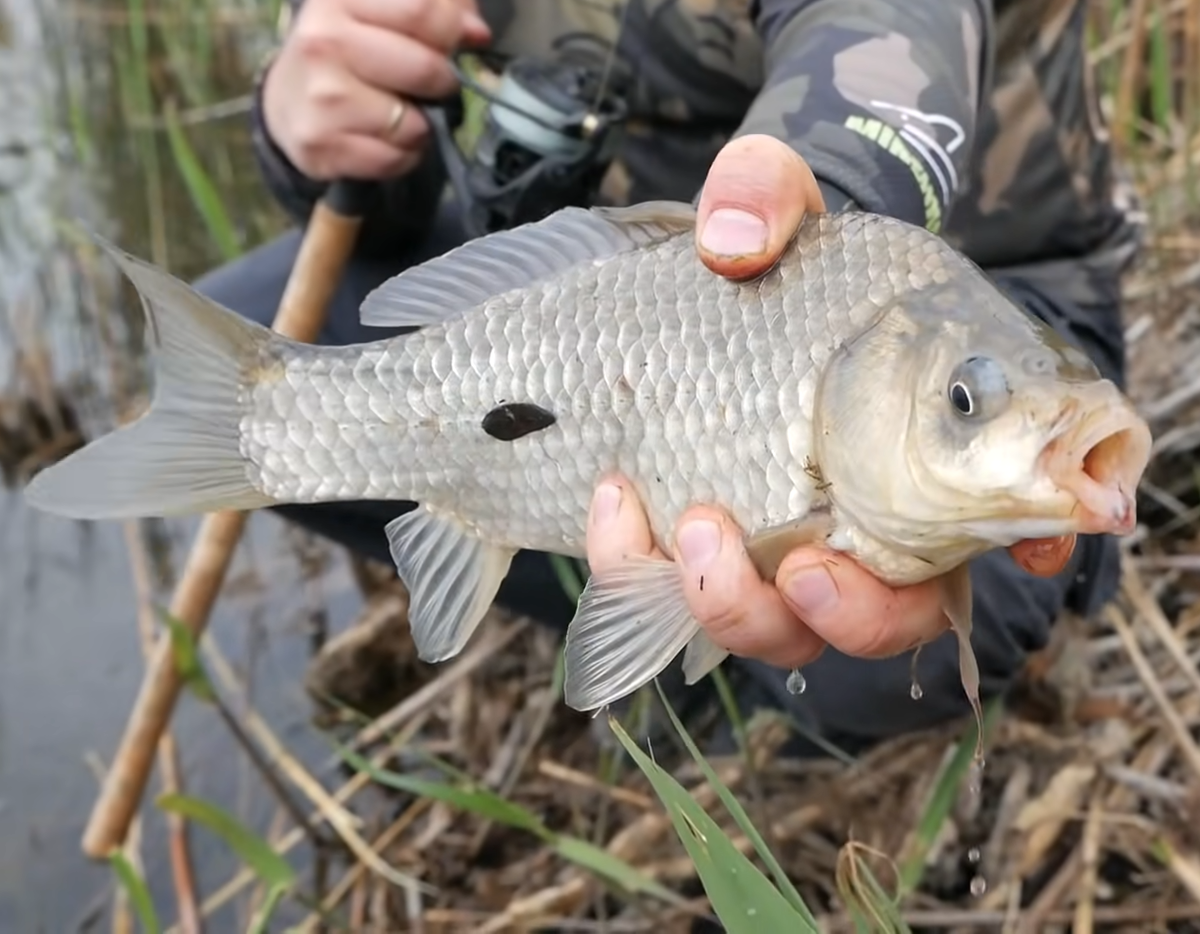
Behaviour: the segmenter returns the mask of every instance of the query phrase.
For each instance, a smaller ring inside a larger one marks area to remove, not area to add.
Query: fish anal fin
[[[977,660],[971,642],[973,622],[973,593],[968,564],[964,563],[938,578],[942,609],[950,622],[958,643],[960,670],[962,684],[973,710],[977,725],[976,759],[982,757],[983,741],[983,719],[980,695],[980,675]]]
[[[444,661],[460,652],[485,616],[510,568],[515,550],[484,542],[454,517],[433,512],[422,505],[389,522],[386,529],[390,550],[399,575],[410,594],[409,621],[419,657],[426,662]]]
[[[485,235],[388,279],[368,295],[360,307],[360,320],[365,326],[394,327],[419,327],[445,323],[506,292],[530,286],[578,264],[606,259],[623,252],[650,245],[695,227],[695,210],[682,202],[662,201],[644,203],[625,208],[564,208],[539,221]]]
[[[701,629],[687,606],[679,567],[674,561],[637,557],[630,558],[614,568],[592,574],[580,597],[576,613],[566,633],[564,698],[569,706],[580,711],[598,710],[628,696],[660,674]]]

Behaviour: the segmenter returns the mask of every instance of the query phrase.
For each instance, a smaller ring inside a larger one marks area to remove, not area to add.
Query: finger
[[[378,139],[368,136],[343,134],[333,138],[320,148],[304,152],[302,167],[306,174],[317,180],[328,181],[341,177],[372,179],[390,178],[404,174],[415,168],[421,156],[419,151],[398,149]]]
[[[825,211],[824,203],[812,171],[801,157],[785,143],[766,135],[751,135],[732,140],[719,152],[710,169],[697,208],[697,247],[706,264],[716,273],[735,279],[749,278],[765,272],[774,264],[806,213]]]
[[[597,573],[614,568],[630,556],[649,556],[665,558],[655,546],[648,518],[636,492],[623,477],[614,477],[601,481],[594,493],[589,512],[587,532],[587,561],[592,572]]]
[[[1070,560],[1076,545],[1076,537],[1074,534],[1058,538],[1024,540],[1010,547],[1009,551],[1015,562],[1026,571],[1041,577],[1051,577],[1063,571]]]
[[[374,26],[394,34],[408,36],[444,54],[453,51],[468,33],[476,39],[490,39],[490,32],[474,5],[454,0],[359,0],[354,0],[349,9],[353,19],[362,24]]]
[[[374,26],[356,22],[345,25],[343,39],[347,52],[344,61],[353,74],[365,83],[381,89],[395,92],[420,100],[442,99],[455,92],[460,86],[447,55],[419,39]]]
[[[691,611],[713,642],[737,655],[756,658],[781,667],[796,667],[811,663],[823,650],[823,641],[796,618],[772,584],[764,582],[746,552],[742,532],[724,512],[707,507],[692,507],[681,519],[676,532],[676,548],[684,579],[684,589]]]
[[[904,588],[890,588],[851,559],[819,549],[803,548],[792,552],[781,564],[775,580],[786,603],[799,619],[839,652],[855,657],[876,658],[887,657],[936,638],[950,624],[941,608],[938,584],[935,580]]]

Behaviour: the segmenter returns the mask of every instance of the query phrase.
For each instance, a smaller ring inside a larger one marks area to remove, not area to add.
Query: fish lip
[[[1050,431],[1050,439],[1039,456],[1039,468],[1069,500],[1069,531],[1081,534],[1129,535],[1137,524],[1136,491],[1149,460],[1152,438],[1147,424],[1111,384],[1104,383],[1096,393],[1068,398]]]

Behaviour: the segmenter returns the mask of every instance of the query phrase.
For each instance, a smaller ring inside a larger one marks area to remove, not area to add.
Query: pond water
[[[120,523],[83,524],[27,510],[19,491],[0,487],[0,932],[71,932],[89,920],[100,930],[110,927],[112,878],[107,867],[89,861],[78,847],[98,786],[89,756],[107,763],[123,729],[143,673],[131,560]],[[64,112],[61,61],[86,62],[86,56],[61,47],[67,0],[0,0],[0,320],[0,392],[15,387],[14,350],[31,328],[47,343],[59,378],[97,369],[94,347],[78,322],[87,307],[118,320],[129,310],[104,306],[103,293],[89,292],[64,238],[62,220],[83,219],[145,257],[156,219],[146,206],[147,176],[123,151],[129,137],[91,138],[98,154],[90,170],[77,169],[78,132]],[[221,598],[209,632],[250,685],[254,704],[293,751],[314,761],[329,749],[307,723],[310,708],[299,683],[309,654],[309,622],[314,611],[326,610],[335,629],[355,614],[360,600],[341,554],[330,554],[330,570],[316,582],[306,581],[295,550],[296,533],[269,514],[254,516],[230,577],[258,582]],[[273,802],[212,710],[185,696],[173,721],[187,792],[213,800],[262,829],[276,812]],[[188,244],[205,242],[194,217],[178,208],[178,185],[166,185],[163,200],[173,271],[196,272],[213,258]],[[162,820],[147,806],[140,855],[165,923],[173,922],[173,897]],[[238,867],[217,842],[196,830],[191,837],[199,891],[209,893]],[[178,567],[185,558],[195,522],[152,525],[171,549],[166,564]],[[241,116],[207,126],[201,135],[219,154],[231,150],[213,135],[245,136]],[[111,101],[117,86],[96,73],[76,78],[88,100]],[[72,17],[101,12],[102,5],[71,5]],[[211,929],[234,930],[230,914]],[[155,776],[147,800],[160,789]]]

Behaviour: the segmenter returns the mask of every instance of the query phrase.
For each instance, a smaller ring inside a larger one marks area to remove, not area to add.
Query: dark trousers
[[[911,699],[910,653],[880,661],[854,659],[830,650],[804,670],[808,688],[797,697],[785,690],[785,672],[758,662],[732,658],[726,664],[744,710],[761,705],[784,709],[813,732],[849,751],[888,737],[970,713],[960,681],[956,645],[951,634],[922,648],[917,670],[924,696]],[[1064,606],[1088,614],[1114,593],[1119,569],[1114,542],[1106,538],[1082,537],[1069,567],[1054,579],[1038,579],[1019,570],[1004,551],[988,554],[971,565],[975,596],[975,644],[984,696],[993,696],[1011,684],[1029,653],[1045,645],[1051,625]],[[1120,332],[1117,289],[1095,288],[1095,271],[1049,263],[1046,269],[997,272],[996,277],[1030,307],[1067,331],[1110,376],[1120,369]],[[379,340],[401,332],[361,326],[357,311],[366,294],[387,278],[459,244],[464,239],[455,211],[443,208],[422,244],[398,248],[392,260],[353,258],[339,284],[320,343],[338,345]],[[293,231],[202,277],[196,288],[238,313],[269,326],[297,253],[301,233]],[[391,564],[383,525],[415,504],[398,502],[360,502],[276,507],[277,513],[362,555]],[[525,552],[519,554],[497,597],[500,604],[564,631],[574,611],[545,554]]]

